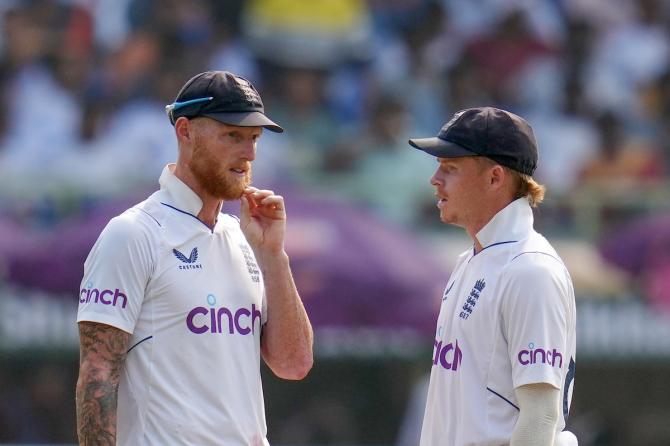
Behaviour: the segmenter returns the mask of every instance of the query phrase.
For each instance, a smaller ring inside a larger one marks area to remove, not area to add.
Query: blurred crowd
[[[434,161],[407,149],[407,137],[434,135],[454,111],[486,103],[511,110],[528,118],[535,130],[541,149],[538,179],[548,185],[550,197],[564,197],[586,185],[622,191],[667,180],[670,138],[670,4],[659,0],[354,0],[301,2],[297,0],[8,0],[1,2],[0,114],[0,170],[3,209],[42,219],[42,224],[76,210],[76,204],[62,196],[93,199],[153,187],[163,164],[175,158],[176,146],[164,109],[188,77],[206,69],[227,69],[246,77],[259,87],[270,115],[287,129],[286,135],[265,135],[256,169],[256,181],[267,183],[288,182],[358,202],[403,225],[424,224],[433,200],[426,182]]]
[[[408,147],[407,138],[433,136],[455,111],[472,106],[491,105],[514,111],[531,121],[540,147],[540,165],[535,177],[548,187],[547,207],[538,214],[538,225],[550,232],[570,236],[594,249],[574,251],[583,263],[595,252],[601,259],[588,264],[591,275],[600,260],[632,277],[651,302],[670,309],[670,62],[670,2],[662,0],[210,0],[4,0],[0,2],[0,255],[6,263],[19,251],[17,240],[31,239],[35,251],[61,236],[68,223],[111,203],[132,204],[156,188],[162,167],[176,158],[176,142],[164,109],[188,78],[206,69],[229,70],[251,80],[261,93],[268,115],[286,129],[283,135],[263,134],[254,166],[254,183],[266,187],[286,188],[355,205],[400,228],[418,234],[432,231],[438,224],[430,180],[436,160]],[[13,280],[0,260],[0,285]],[[21,424],[3,420],[29,436],[38,434]],[[58,252],[68,260],[66,245]],[[57,268],[49,276],[57,280]]]
[[[287,129],[283,135],[264,134],[255,166],[255,184],[264,187],[291,187],[320,196],[333,197],[371,211],[384,220],[422,234],[438,226],[429,178],[435,166],[433,159],[408,147],[407,138],[434,135],[455,111],[472,106],[493,105],[519,113],[531,122],[540,145],[540,164],[535,177],[549,188],[548,199],[538,223],[542,231],[584,237],[590,244],[617,238],[630,222],[669,208],[668,176],[670,160],[670,3],[659,0],[317,0],[308,3],[294,0],[6,0],[0,3],[0,178],[0,241],[26,228],[45,231],[116,198],[127,204],[155,188],[161,168],[176,157],[176,142],[164,111],[188,77],[207,69],[227,69],[250,79],[262,93],[269,115]],[[574,269],[585,272],[583,281],[619,285],[606,268],[614,267],[634,276],[639,274],[605,247],[590,250],[580,246],[572,256],[582,262]],[[657,269],[670,269],[670,257],[660,250],[639,263],[661,264]],[[659,301],[670,301],[670,285],[654,285]],[[639,256],[639,243],[632,243],[629,254]],[[584,267],[584,258],[596,259]]]

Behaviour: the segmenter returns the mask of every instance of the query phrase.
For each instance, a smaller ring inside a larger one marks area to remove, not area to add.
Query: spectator
[[[644,183],[649,183],[660,180],[664,174],[660,152],[656,147],[644,141],[638,142],[631,139],[620,117],[610,111],[602,114],[597,121],[599,136],[599,143],[598,150],[594,158],[585,163],[581,171],[581,182],[605,189],[615,189],[620,191]]]
[[[332,188],[347,197],[354,197],[359,202],[393,223],[407,227],[419,223],[418,219],[424,207],[433,205],[432,194],[428,184],[415,181],[418,173],[430,173],[435,166],[434,161],[414,151],[405,150],[411,123],[411,117],[403,103],[389,94],[379,98],[372,106],[370,122],[364,133],[357,135],[345,156],[355,157],[349,170],[334,171]],[[404,166],[399,172],[396,166]]]
[[[640,105],[636,103],[636,92],[638,85],[648,82],[663,72],[668,66],[670,55],[670,36],[667,29],[668,11],[659,0],[639,0],[632,3],[633,9],[627,20],[617,26],[604,30],[598,34],[588,73],[586,88],[590,101],[605,109],[617,109],[627,114],[626,119],[635,118]]]

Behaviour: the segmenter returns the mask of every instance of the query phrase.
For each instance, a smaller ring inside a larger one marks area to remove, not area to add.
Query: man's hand
[[[284,240],[286,221],[286,215],[283,196],[276,195],[270,190],[260,190],[253,187],[246,187],[241,200],[241,228],[247,240],[258,258],[267,255],[277,255],[284,252]]]
[[[266,363],[277,376],[285,379],[298,380],[305,377],[313,365],[313,335],[311,325],[297,290],[290,270],[289,259],[284,250],[284,241],[286,216],[283,197],[275,195],[273,191],[247,187],[241,199],[240,226],[255,255],[262,273],[267,299],[267,321],[263,328],[261,340],[261,354]]]

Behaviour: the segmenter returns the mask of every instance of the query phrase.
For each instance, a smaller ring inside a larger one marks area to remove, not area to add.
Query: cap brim
[[[282,133],[284,129],[271,120],[261,112],[253,111],[251,112],[221,113],[203,113],[202,115],[216,120],[225,124],[246,127],[263,127],[273,132]]]
[[[477,156],[480,155],[459,145],[442,139],[437,137],[433,137],[429,138],[423,138],[411,139],[408,141],[410,145],[431,155],[442,158],[451,158],[467,156]]]

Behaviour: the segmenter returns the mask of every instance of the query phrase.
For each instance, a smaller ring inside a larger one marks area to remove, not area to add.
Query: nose
[[[441,180],[438,177],[439,169],[435,171],[435,172],[430,179],[430,184],[435,187],[439,187],[443,184]]]
[[[245,142],[243,150],[243,156],[246,160],[250,161],[254,161],[256,157],[256,142],[252,140],[249,140]]]

